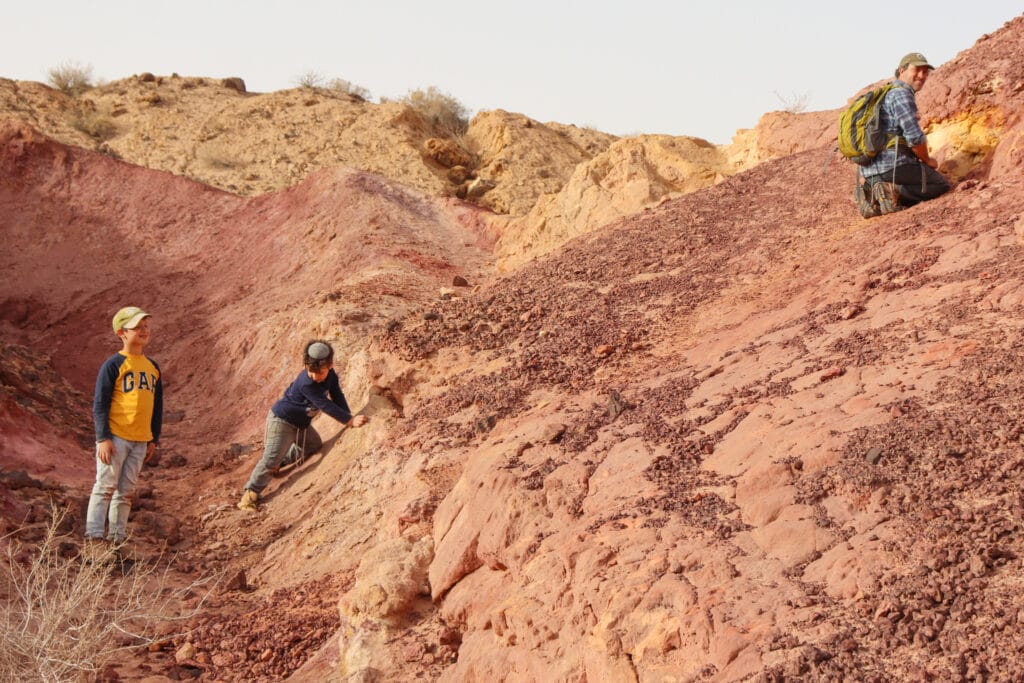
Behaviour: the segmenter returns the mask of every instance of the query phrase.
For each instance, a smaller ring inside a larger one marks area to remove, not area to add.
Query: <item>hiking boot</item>
[[[889,214],[903,209],[904,208],[900,203],[899,186],[893,183],[881,181],[875,183],[872,187],[873,200],[877,203],[881,214]]]
[[[875,200],[871,186],[865,183],[858,183],[855,185],[854,198],[862,217],[867,218],[875,217],[882,214],[877,201]]]
[[[243,493],[241,499],[237,505],[237,507],[241,510],[249,512],[258,512],[257,502],[258,500],[258,495],[256,492],[246,489]]]

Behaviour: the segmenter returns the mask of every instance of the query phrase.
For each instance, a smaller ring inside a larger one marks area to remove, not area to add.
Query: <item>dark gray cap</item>
[[[308,357],[313,360],[326,360],[331,354],[331,350],[329,346],[321,342],[315,342],[309,346],[307,353]]]

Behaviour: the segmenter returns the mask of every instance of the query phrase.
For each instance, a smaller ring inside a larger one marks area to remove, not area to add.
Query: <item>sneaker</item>
[[[872,189],[868,184],[859,182],[855,185],[854,198],[862,217],[867,218],[876,217],[882,213],[877,202],[874,197]]]
[[[873,198],[878,205],[881,214],[889,214],[903,209],[904,208],[900,203],[899,186],[893,183],[881,181],[875,183],[872,187],[872,192]]]
[[[241,499],[237,505],[237,507],[241,510],[249,512],[257,512],[258,508],[257,503],[258,499],[258,495],[256,492],[246,489],[243,493]]]

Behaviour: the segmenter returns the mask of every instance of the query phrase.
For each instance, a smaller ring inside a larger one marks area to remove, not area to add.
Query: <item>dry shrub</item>
[[[341,93],[353,96],[365,101],[370,100],[371,94],[369,90],[361,86],[355,84],[345,79],[335,78],[327,83],[328,89]]]
[[[410,92],[400,101],[417,111],[436,129],[450,136],[462,136],[468,129],[468,118],[469,110],[460,102],[450,95],[441,91],[433,85],[424,90],[418,89]]]
[[[197,159],[201,165],[208,169],[217,170],[230,170],[244,166],[245,162],[227,145],[221,142],[214,141],[206,144],[198,150]]]
[[[324,83],[324,77],[319,73],[312,71],[308,71],[295,78],[294,82],[298,87],[311,89],[322,87]]]
[[[804,112],[807,108],[810,96],[810,93],[792,93],[788,96],[784,96],[777,91],[773,92],[783,105],[783,111],[794,114],[800,113]]]
[[[320,73],[313,71],[308,71],[293,80],[298,87],[309,89],[323,88],[356,97],[365,101],[370,99],[371,94],[369,90],[348,80],[340,78],[335,78],[328,80]]]
[[[48,72],[48,80],[52,86],[69,95],[77,95],[93,87],[92,78],[92,67],[88,65],[82,65],[75,62],[66,62],[52,68]]]
[[[180,591],[169,590],[167,576],[157,571],[157,564],[136,561],[129,572],[124,572],[113,548],[105,543],[84,550],[82,555],[73,552],[73,545],[60,537],[58,530],[67,512],[55,511],[42,539],[27,545],[11,539],[23,529],[0,540],[7,542],[5,571],[0,571],[5,595],[0,596],[0,681],[66,681],[95,676],[119,651],[153,641],[146,634],[156,623],[176,619],[186,620],[195,614],[173,617],[173,604],[200,584],[194,584]]]
[[[117,133],[117,128],[109,109],[105,107],[90,106],[91,102],[84,106],[77,107],[72,111],[70,124],[76,129],[100,141],[105,141],[114,137]]]

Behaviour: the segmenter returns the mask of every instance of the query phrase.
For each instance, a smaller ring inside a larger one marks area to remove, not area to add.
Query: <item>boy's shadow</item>
[[[273,477],[273,481],[277,482],[272,491],[265,495],[261,496],[260,503],[270,502],[280,495],[287,493],[299,480],[303,475],[315,473],[316,470],[348,429],[339,430],[335,435],[323,440],[321,448],[305,457],[301,465],[295,465]]]

